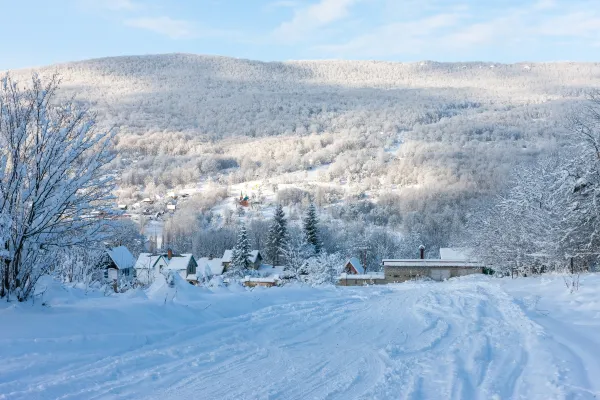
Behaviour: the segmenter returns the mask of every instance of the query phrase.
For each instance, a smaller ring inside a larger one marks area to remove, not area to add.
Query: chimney
[[[425,246],[421,245],[422,246],[419,246],[420,255],[420,259],[424,259],[424,256]]]
[[[172,259],[173,255],[172,249],[170,247],[167,251],[167,257],[169,261]]]

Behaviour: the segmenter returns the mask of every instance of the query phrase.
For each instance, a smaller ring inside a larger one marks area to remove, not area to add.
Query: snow
[[[44,280],[45,294],[36,296],[36,303],[0,303],[0,315],[4,329],[0,329],[0,399],[184,399],[324,399],[592,399],[600,396],[600,312],[599,273],[581,276],[581,290],[570,294],[560,275],[518,279],[469,276],[442,282],[412,282],[387,286],[313,288],[301,285],[249,290],[236,286],[210,289],[194,287],[174,274],[172,287],[159,278],[147,291],[138,290],[106,297],[101,293],[59,286]]]
[[[224,266],[221,259],[215,258],[211,259],[203,257],[197,260],[198,267],[197,268],[197,276],[207,276],[207,272],[209,276],[222,275],[224,270]]]
[[[473,260],[472,253],[472,249],[466,248],[440,248],[440,258],[443,260],[457,260],[462,261]]]
[[[230,250],[225,250],[222,258],[222,262],[226,263],[230,263],[232,261],[233,255],[233,251],[229,249]]]
[[[227,263],[228,263],[232,262],[233,256],[233,250],[225,250],[222,258],[222,262]],[[252,263],[255,263],[260,252],[257,250],[253,250],[249,252],[248,260]]]
[[[276,282],[280,280],[278,275],[274,275],[271,277],[254,277],[246,276],[243,281],[246,282],[269,283],[278,283]]]
[[[181,254],[173,255],[171,259],[165,258],[168,264],[165,269],[178,271],[187,270],[187,268],[192,259],[193,255],[189,253],[184,253],[186,254]]]
[[[127,269],[131,268],[135,265],[136,261],[135,259],[128,249],[124,246],[118,246],[118,247],[107,249],[107,253],[112,260],[119,269]]]

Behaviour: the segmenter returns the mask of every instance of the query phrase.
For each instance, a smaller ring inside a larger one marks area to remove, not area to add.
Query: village
[[[124,245],[106,249],[102,264],[105,279],[116,291],[133,283],[144,286],[150,285],[161,275],[168,278],[170,274],[175,274],[192,285],[199,286],[217,277],[225,286],[232,281],[226,276],[233,257],[233,250],[226,250],[221,257],[196,257],[189,253],[178,254],[169,249],[165,252],[141,253],[137,260]],[[418,249],[419,257],[414,259],[384,259],[381,264],[383,271],[371,272],[366,270],[364,261],[356,257],[349,258],[344,265],[339,266],[340,274],[337,282],[338,286],[355,286],[397,283],[418,279],[427,279],[435,281],[441,281],[460,276],[483,273],[484,267],[481,263],[468,258],[468,249],[440,248],[440,259],[426,259],[424,245]],[[264,264],[260,251],[252,250],[249,254],[247,275],[239,281],[246,287],[271,287],[285,285],[287,280],[284,267]]]

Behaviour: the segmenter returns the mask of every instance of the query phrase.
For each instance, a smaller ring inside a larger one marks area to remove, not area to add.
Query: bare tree
[[[1,267],[2,281],[0,288],[0,297],[9,297],[12,293],[21,302],[29,297],[39,276],[50,267],[55,249],[76,246],[92,246],[102,239],[106,217],[110,212],[108,205],[113,187],[113,179],[105,174],[105,167],[113,157],[111,146],[114,133],[97,131],[94,115],[73,101],[55,102],[59,81],[58,76],[53,76],[45,83],[36,75],[32,76],[31,84],[22,88],[7,74],[1,81],[0,90],[0,214],[8,220],[9,230],[1,245],[7,250]]]

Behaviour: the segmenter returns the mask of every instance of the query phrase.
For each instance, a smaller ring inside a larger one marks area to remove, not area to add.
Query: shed
[[[179,254],[174,254],[170,249],[166,255],[166,259],[167,265],[164,269],[168,271],[176,271],[182,278],[187,280],[191,282],[197,282],[196,272],[197,274],[197,263],[193,255],[189,253]]]
[[[125,246],[117,246],[119,247],[108,248],[106,251],[106,257],[103,263],[104,267],[104,274],[105,278],[112,282],[116,281],[122,278],[133,276],[133,269],[135,262],[135,260],[133,256]]]
[[[365,273],[365,270],[362,264],[358,258],[355,257],[351,257],[346,263],[344,267],[344,271],[346,274],[361,275]]]

